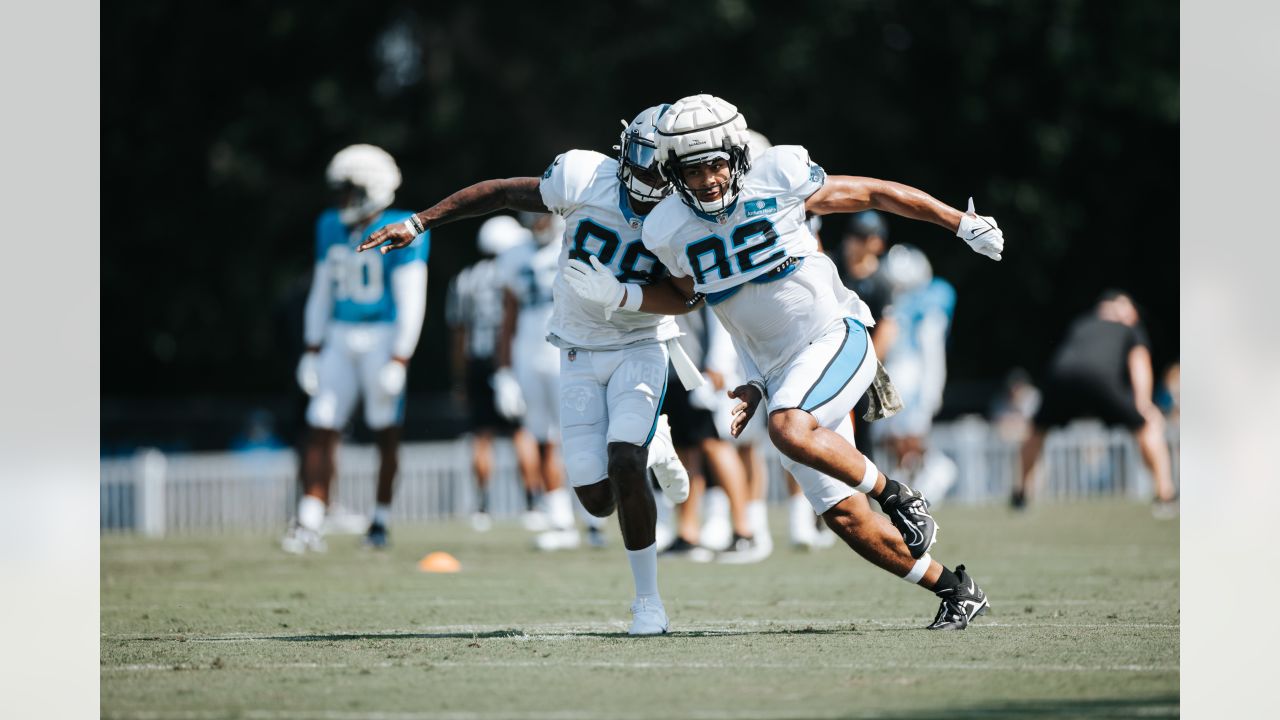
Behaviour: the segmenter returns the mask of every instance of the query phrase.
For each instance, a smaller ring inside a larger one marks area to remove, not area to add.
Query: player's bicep
[[[540,188],[540,179],[536,177],[520,177],[518,178],[511,178],[501,181],[504,195],[504,203],[505,207],[519,211],[546,213],[551,212],[544,200]]]
[[[871,178],[840,175],[832,175],[826,177],[826,182],[805,201],[805,211],[819,215],[824,215],[838,212],[849,213],[858,212],[872,207],[872,200],[877,180]]]

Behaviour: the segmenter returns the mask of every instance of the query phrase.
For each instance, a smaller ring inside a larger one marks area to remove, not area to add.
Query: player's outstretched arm
[[[388,225],[374,232],[357,250],[362,251],[377,248],[383,253],[408,246],[418,236],[432,228],[462,219],[484,215],[503,209],[520,210],[535,212],[549,212],[542,199],[537,176],[482,181],[457,191],[430,208],[415,214],[405,221]]]
[[[876,209],[912,219],[928,222],[947,228],[964,240],[975,252],[999,261],[1003,250],[1003,236],[993,217],[977,215],[970,198],[968,212],[963,212],[940,201],[923,191],[900,183],[872,178],[852,176],[828,176],[826,183],[806,200],[806,211],[821,215],[839,212],[857,212],[868,209]]]

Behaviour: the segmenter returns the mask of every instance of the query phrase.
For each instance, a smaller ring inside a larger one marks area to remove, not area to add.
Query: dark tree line
[[[878,176],[913,184],[958,207],[972,194],[981,212],[998,217],[1009,241],[1003,263],[986,262],[940,229],[894,220],[891,240],[917,243],[959,291],[949,370],[956,386],[989,387],[1016,365],[1039,371],[1068,321],[1106,287],[1127,287],[1146,308],[1158,367],[1176,359],[1178,343],[1178,6],[1162,2],[833,2],[820,0],[596,3],[373,3],[365,2],[179,3],[152,1],[118,4],[103,16],[103,108],[102,386],[104,398],[276,394],[291,382],[300,333],[300,304],[312,260],[312,222],[326,200],[322,174],[332,153],[353,141],[378,143],[395,154],[406,176],[396,204],[420,210],[457,188],[483,178],[538,174],[557,152],[578,146],[609,152],[625,119],[645,106],[701,91],[726,97],[775,143],[803,144],[832,173]],[[410,380],[419,391],[447,388],[442,297],[449,277],[474,258],[475,220],[437,229],[432,243],[429,317]],[[823,230],[833,244],[843,224],[834,217]]]

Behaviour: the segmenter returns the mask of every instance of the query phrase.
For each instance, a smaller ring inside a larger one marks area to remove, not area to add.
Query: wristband
[[[427,230],[415,213],[403,222],[407,229],[414,233],[415,237],[422,234]]]
[[[643,300],[643,291],[640,285],[632,283],[623,284],[626,294],[626,296],[619,308],[633,311],[640,311],[640,307]]]
[[[762,400],[766,398],[767,394],[765,385],[763,381],[759,379],[751,379],[746,384],[754,386],[760,391]]]

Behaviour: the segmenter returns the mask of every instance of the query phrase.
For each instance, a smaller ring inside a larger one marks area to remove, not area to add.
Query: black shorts
[[[689,401],[689,392],[685,390],[675,373],[674,369],[669,365],[668,389],[664,399],[661,411],[667,415],[672,434],[673,444],[678,448],[699,446],[703,440],[719,438],[711,411],[691,405]]]
[[[494,391],[490,382],[495,369],[491,358],[468,360],[466,388],[470,429],[474,431],[481,430],[489,430],[504,435],[513,434],[519,425],[506,420],[496,411]]]
[[[1096,378],[1076,377],[1051,377],[1045,386],[1042,404],[1034,419],[1035,426],[1044,429],[1061,426],[1074,419],[1087,418],[1098,418],[1108,425],[1120,425],[1132,430],[1137,430],[1145,424],[1146,420],[1136,406],[1132,390],[1117,383]]]

